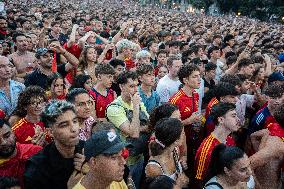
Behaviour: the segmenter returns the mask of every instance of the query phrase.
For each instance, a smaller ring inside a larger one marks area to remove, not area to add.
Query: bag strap
[[[158,161],[154,160],[150,160],[149,159],[148,164],[153,164],[159,166],[163,174],[165,174],[164,170],[160,163]]]
[[[217,186],[221,189],[225,189],[222,187],[223,186],[216,182],[212,182],[207,184],[204,186],[204,189],[208,186],[212,186],[213,185]]]

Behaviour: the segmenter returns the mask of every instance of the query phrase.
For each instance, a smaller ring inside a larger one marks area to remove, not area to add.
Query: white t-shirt
[[[173,80],[167,75],[164,76],[164,77],[160,79],[157,86],[156,91],[160,98],[160,103],[163,103],[168,102],[170,97],[173,96],[179,89],[180,84],[181,86],[181,82],[178,80]]]
[[[202,100],[204,96],[205,91],[204,90],[204,80],[201,78],[200,88],[198,89],[196,89],[196,91],[199,95],[199,105],[198,110],[201,114]]]
[[[252,106],[255,101],[255,99],[254,95],[242,94],[236,104],[236,109],[237,115],[240,120],[240,123],[243,127],[245,123],[245,121],[246,108],[252,107]]]
[[[218,59],[216,64],[217,66],[216,70],[216,74],[215,79],[218,81],[220,81],[220,79],[223,73],[223,70],[222,70],[224,66],[224,64],[221,60],[220,62],[220,59]]]

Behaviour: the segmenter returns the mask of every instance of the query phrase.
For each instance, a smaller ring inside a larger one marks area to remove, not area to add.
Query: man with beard
[[[76,170],[80,171],[85,158],[82,154],[83,142],[79,141],[79,124],[78,119],[75,113],[75,109],[73,105],[65,101],[53,101],[48,105],[46,107],[41,118],[45,125],[50,128],[54,141],[48,145],[40,152],[28,160],[24,176],[25,189],[48,189],[52,188],[63,189],[67,189],[67,183],[73,171]]]
[[[38,48],[35,55],[38,60],[39,64],[38,68],[36,69],[25,77],[25,86],[36,85],[40,86],[41,87],[46,90],[49,88],[48,81],[48,77],[52,75],[53,74],[52,70],[52,66],[54,59],[54,51],[63,55],[69,62],[67,63],[63,63],[59,65],[57,65],[57,71],[64,79],[70,70],[71,71],[75,66],[76,68],[79,62],[74,56],[63,48],[60,44],[54,43],[50,46],[50,49],[44,48]]]
[[[13,37],[13,39],[16,43],[17,49],[18,50],[7,57],[13,62],[16,67],[17,73],[18,73],[17,77],[19,77],[22,82],[23,80],[23,79],[27,72],[28,72],[36,66],[34,62],[35,62],[35,55],[33,52],[29,52],[27,48],[28,48],[28,46],[27,39],[25,35],[21,33],[16,33]]]
[[[23,176],[26,163],[26,162],[30,157],[39,152],[42,148],[42,147],[30,144],[24,144],[16,143],[16,139],[14,134],[11,130],[9,123],[2,119],[0,119],[0,176],[3,177],[16,177],[20,182],[22,187],[23,185]]]

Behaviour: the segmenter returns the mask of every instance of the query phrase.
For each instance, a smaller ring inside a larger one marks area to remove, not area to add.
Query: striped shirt
[[[197,151],[195,159],[195,179],[202,180],[204,179],[207,173],[209,166],[213,149],[219,144],[221,144],[221,142],[211,134],[206,138],[205,138],[200,146]]]

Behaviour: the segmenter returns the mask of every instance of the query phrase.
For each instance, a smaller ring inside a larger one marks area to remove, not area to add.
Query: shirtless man
[[[251,166],[255,173],[256,179],[258,185],[257,189],[283,189],[284,185],[282,180],[281,182],[281,167],[283,172],[284,158],[284,143],[283,145],[284,139],[284,107],[283,105],[275,109],[275,117],[276,121],[281,124],[274,123],[267,129],[261,130],[256,132],[251,135],[252,140],[258,140],[260,144],[258,150],[255,154],[250,157]]]
[[[11,62],[12,61],[16,68],[17,72],[17,77],[18,77],[20,82],[23,82],[23,79],[28,72],[32,71],[35,66],[36,66],[35,62],[36,58],[35,59],[35,54],[32,52],[27,51],[27,46],[28,48],[26,36],[23,34],[19,33],[14,35],[14,40],[16,41],[17,51],[8,56]]]

